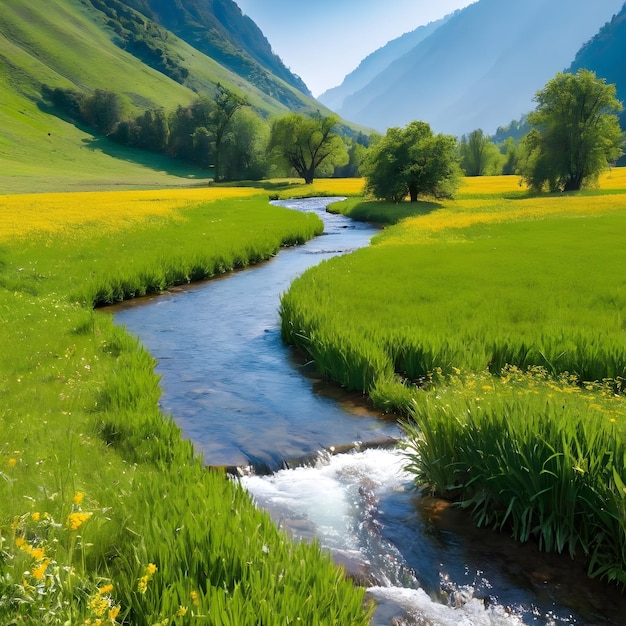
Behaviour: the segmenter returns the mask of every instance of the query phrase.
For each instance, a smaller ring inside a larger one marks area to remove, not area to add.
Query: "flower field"
[[[0,212],[3,217],[0,232],[0,242],[31,236],[36,233],[55,235],[70,235],[74,231],[82,231],[88,236],[94,229],[100,233],[117,231],[121,229],[134,228],[151,219],[172,217],[179,211],[203,203],[234,198],[249,197],[258,194],[258,189],[203,187],[180,190],[93,192],[25,194],[0,195]]]

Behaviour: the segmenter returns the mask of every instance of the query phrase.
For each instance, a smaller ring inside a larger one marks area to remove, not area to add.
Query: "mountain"
[[[231,0],[168,0],[125,0],[126,4],[138,10],[143,14],[163,26],[194,47],[265,91],[270,92],[274,76],[279,78],[308,96],[312,95],[304,82],[287,68],[279,57],[273,53],[271,46],[257,25],[247,16],[243,15],[238,5]]]
[[[418,45],[451,18],[453,14],[449,14],[448,16],[420,27],[391,41],[366,57],[353,72],[347,75],[341,85],[330,89],[319,96],[317,99],[332,110],[339,110],[347,97],[365,87],[395,61]]]
[[[97,0],[3,0],[0,14],[0,194],[5,189],[31,190],[27,179],[42,181],[46,188],[66,188],[80,179],[83,186],[100,179],[117,185],[132,173],[138,179],[151,184],[161,173],[176,172],[176,177],[207,176],[202,172],[185,171],[179,165],[137,150],[127,150],[95,135],[92,130],[59,115],[42,99],[42,86],[75,90],[88,94],[97,89],[107,89],[124,96],[131,117],[153,107],[171,111],[180,105],[186,106],[200,96],[213,97],[217,82],[246,97],[256,113],[265,118],[290,111],[329,111],[309,95],[298,78],[290,74],[275,55],[260,32],[231,0],[186,0],[182,3],[153,0]],[[216,50],[214,59],[177,36],[164,25],[173,23],[191,41],[191,34]]]
[[[616,85],[618,99],[626,104],[626,4],[616,16],[608,23],[589,41],[580,49],[568,70],[573,73],[582,68],[594,71],[598,77],[605,79],[607,83]],[[626,112],[623,112],[621,117],[622,121],[622,128],[626,128]]]
[[[623,0],[523,0],[480,0],[457,13],[411,50],[395,60],[364,87],[347,97],[337,111],[345,119],[383,131],[390,126],[403,126],[410,121],[417,119],[429,122],[435,131],[461,135],[478,128],[491,133],[499,126],[533,109],[533,96],[554,75],[568,67],[583,43],[591,38],[623,5]]]

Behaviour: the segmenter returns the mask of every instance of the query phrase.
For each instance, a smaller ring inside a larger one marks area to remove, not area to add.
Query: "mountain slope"
[[[393,40],[369,55],[361,62],[357,68],[347,75],[341,85],[330,89],[319,96],[318,100],[333,110],[340,110],[346,98],[365,87],[384,71],[395,61],[418,45],[451,18],[453,13],[441,19],[420,27]]]
[[[30,190],[27,178],[39,181],[33,191],[94,183],[119,184],[132,179],[132,184],[155,184],[156,180],[187,182],[188,177],[205,177],[206,172],[183,169],[179,164],[138,151],[126,150],[94,135],[91,131],[59,117],[46,107],[41,97],[41,85],[75,89],[88,93],[98,88],[109,89],[127,97],[130,115],[151,108],[175,109],[179,105],[187,105],[200,95],[212,96],[217,81],[246,96],[256,111],[265,116],[296,110],[320,110],[319,103],[277,77],[273,77],[288,105],[266,93],[170,33],[162,33],[164,53],[188,73],[183,84],[145,63],[136,55],[123,48],[111,18],[95,8],[90,0],[3,0],[0,17],[0,193],[7,189]]]
[[[271,46],[259,28],[249,17],[244,15],[236,3],[231,0],[170,0],[122,0],[128,5],[138,10],[151,19],[160,24],[197,49],[247,80],[267,93],[276,92],[279,87],[276,77],[310,97],[310,92],[302,80],[289,71],[279,57],[273,53]]]
[[[382,130],[390,126],[402,126],[415,118],[429,122],[436,131],[460,135],[479,128],[491,133],[498,126],[534,108],[532,97],[555,73],[567,67],[582,44],[596,33],[622,6],[624,0],[603,0],[591,3],[586,0],[481,0],[459,12],[421,43],[392,64],[365,87],[347,98],[338,113],[355,122]]]
[[[580,49],[568,71],[573,73],[582,68],[590,69],[596,73],[598,77],[604,78],[608,83],[617,85],[617,98],[624,103],[626,102],[626,3],[619,13],[597,33],[595,37],[589,41]],[[622,128],[626,127],[626,112],[622,112]]]

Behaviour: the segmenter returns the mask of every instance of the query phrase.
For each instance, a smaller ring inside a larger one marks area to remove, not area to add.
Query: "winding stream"
[[[278,524],[300,539],[317,538],[350,573],[369,587],[368,594],[379,602],[372,625],[593,624],[626,625],[626,603],[609,590],[589,582],[571,561],[512,546],[506,539],[487,532],[470,530],[466,520],[443,503],[421,497],[411,488],[411,477],[402,471],[402,456],[390,443],[401,435],[395,424],[370,410],[360,396],[345,394],[320,380],[309,365],[304,364],[281,342],[278,315],[279,295],[307,268],[329,258],[368,245],[375,228],[324,212],[331,198],[284,201],[280,204],[302,211],[317,211],[325,223],[325,234],[302,246],[283,250],[269,262],[169,294],[124,305],[115,311],[116,321],[138,336],[158,361],[157,370],[161,377],[163,411],[172,415],[208,465],[240,468],[240,479],[259,505],[268,510]]]

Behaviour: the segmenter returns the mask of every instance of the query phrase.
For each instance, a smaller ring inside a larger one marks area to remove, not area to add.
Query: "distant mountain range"
[[[438,23],[430,24],[428,32],[419,29],[404,39],[411,47],[404,46],[396,39],[367,59],[340,86],[325,93],[319,99],[346,119],[382,131],[391,126],[402,126],[414,119],[428,121],[436,131],[462,135],[479,128],[488,133],[535,108],[532,98],[556,73],[568,69],[580,48],[623,8],[624,0],[479,0]],[[375,73],[369,70],[372,58],[377,61]],[[615,70],[621,61],[616,61],[613,65]]]
[[[389,42],[384,46],[367,56],[354,71],[347,75],[341,85],[330,89],[319,96],[318,100],[334,111],[341,109],[346,98],[364,88],[391,65],[396,60],[416,47],[452,17],[453,13],[443,18],[420,27]]]

